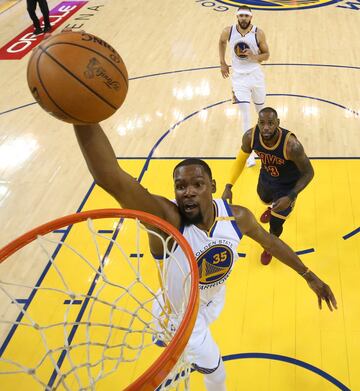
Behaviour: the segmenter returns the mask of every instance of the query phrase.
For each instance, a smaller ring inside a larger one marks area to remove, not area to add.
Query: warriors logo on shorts
[[[204,285],[211,285],[221,281],[225,281],[229,275],[231,271],[233,264],[233,254],[229,247],[222,245],[217,245],[210,248],[200,256],[197,260],[199,271],[200,284],[200,288],[204,288]]]

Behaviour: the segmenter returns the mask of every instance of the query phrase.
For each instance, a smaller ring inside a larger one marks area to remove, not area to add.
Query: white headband
[[[252,15],[251,11],[243,9],[241,9],[237,11],[236,14],[237,15],[247,15],[252,16]]]

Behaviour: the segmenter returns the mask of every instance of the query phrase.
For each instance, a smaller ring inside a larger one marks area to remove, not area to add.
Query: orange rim
[[[149,368],[132,383],[126,387],[124,391],[152,391],[161,384],[178,360],[186,345],[189,339],[196,320],[199,305],[198,272],[197,264],[190,246],[184,237],[174,226],[158,217],[145,212],[135,210],[123,209],[99,209],[77,213],[62,217],[37,227],[19,237],[1,249],[0,250],[0,263],[4,262],[8,257],[34,240],[40,235],[44,235],[57,229],[90,219],[110,218],[126,218],[137,219],[143,222],[151,224],[161,229],[168,234],[172,235],[180,246],[189,261],[191,278],[191,286],[189,300],[184,316],[180,325],[173,338],[163,352]]]

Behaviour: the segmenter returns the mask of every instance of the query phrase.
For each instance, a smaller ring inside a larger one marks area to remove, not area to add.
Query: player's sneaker
[[[246,163],[247,167],[250,167],[255,166],[256,163],[255,160],[254,156],[250,155],[248,158]]]
[[[40,28],[35,28],[34,32],[33,30],[33,35],[38,35],[43,33],[43,30],[39,27]]]
[[[262,254],[261,255],[261,262],[263,265],[267,265],[271,262],[272,256],[271,254],[264,250]]]
[[[52,30],[52,26],[50,25],[46,25],[43,30],[44,33],[51,32]]]
[[[266,211],[260,216],[260,221],[265,224],[268,223],[269,223],[271,216],[271,209],[269,206]]]

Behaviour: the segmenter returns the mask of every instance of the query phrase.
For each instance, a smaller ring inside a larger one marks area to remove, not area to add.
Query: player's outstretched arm
[[[76,136],[90,172],[96,183],[115,198],[123,208],[127,208],[141,210],[158,216],[168,221],[177,227],[180,225],[180,218],[176,208],[169,200],[149,193],[138,181],[122,169],[119,165],[112,147],[106,135],[99,124],[92,124],[90,125],[74,125]]]
[[[238,225],[242,233],[250,237],[261,245],[265,250],[269,252],[283,263],[292,268],[306,280],[310,288],[314,291],[318,298],[318,303],[320,310],[322,307],[322,301],[324,300],[331,311],[337,308],[337,303],[334,295],[330,287],[319,278],[303,264],[299,257],[294,253],[290,247],[277,237],[265,231],[260,224],[259,225],[254,216],[248,209],[238,206],[231,206]]]

